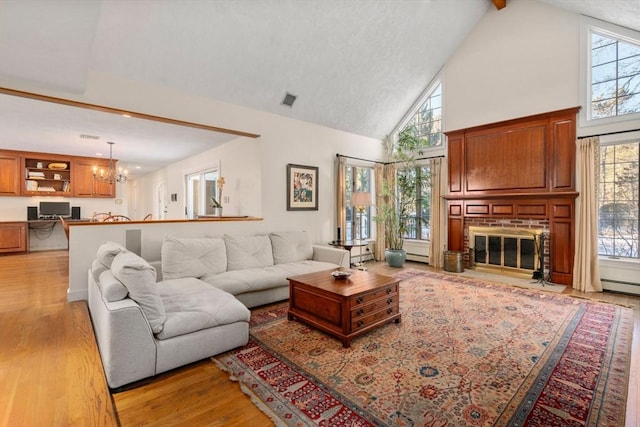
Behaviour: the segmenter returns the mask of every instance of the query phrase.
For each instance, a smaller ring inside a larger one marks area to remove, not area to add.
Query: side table
[[[355,240],[341,241],[337,241],[333,241],[328,244],[331,246],[342,248],[349,251],[349,256],[350,266],[353,266],[353,263],[351,261],[351,249],[355,247],[366,247],[369,242],[361,240]],[[362,260],[361,261],[362,264]]]

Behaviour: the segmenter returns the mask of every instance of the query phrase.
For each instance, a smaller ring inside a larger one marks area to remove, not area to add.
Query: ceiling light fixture
[[[126,183],[128,171],[121,168],[116,172],[115,165],[112,155],[112,148],[115,143],[110,141],[106,143],[109,144],[109,165],[108,170],[101,169],[100,167],[99,171],[97,166],[93,166],[93,175],[95,180],[106,182],[110,184],[119,183]]]

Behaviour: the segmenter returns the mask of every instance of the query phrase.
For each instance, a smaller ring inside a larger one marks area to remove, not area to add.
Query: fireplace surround
[[[551,282],[568,285],[572,284],[575,231],[575,200],[578,194],[575,190],[575,162],[576,118],[579,107],[567,109],[454,131],[446,132],[448,139],[448,194],[443,197],[447,203],[447,251],[466,251],[469,267],[468,238],[468,224],[475,221],[490,225],[509,223],[515,228],[538,221],[549,234],[549,261]]]
[[[540,259],[544,257],[544,247],[540,248],[542,240],[540,236],[544,233],[543,229],[527,229],[511,227],[488,227],[468,226],[468,249],[470,266],[478,268],[531,278],[534,272],[540,269]]]

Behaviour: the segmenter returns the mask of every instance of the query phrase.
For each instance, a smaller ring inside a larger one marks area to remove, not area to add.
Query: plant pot
[[[221,217],[222,215],[223,208],[214,208],[216,207],[212,208],[212,212],[211,215],[214,216]]]
[[[387,264],[391,267],[402,267],[406,259],[406,250],[402,249],[385,249],[385,257]]]

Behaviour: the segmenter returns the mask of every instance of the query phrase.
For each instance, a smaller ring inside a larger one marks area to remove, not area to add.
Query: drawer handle
[[[357,302],[359,304],[363,302],[363,298],[361,297],[359,297],[356,299],[356,304]]]
[[[364,310],[362,309],[358,309],[357,314],[359,316],[363,314],[364,312]]]
[[[393,309],[389,308],[387,311],[387,314],[392,314],[393,313]]]
[[[360,320],[357,322],[357,326],[360,327],[364,325],[364,321],[363,320]]]
[[[386,291],[387,294],[389,294],[393,291],[392,290],[391,288],[387,288]]]
[[[387,303],[388,305],[393,303],[393,299],[391,298],[390,297],[387,301]]]

